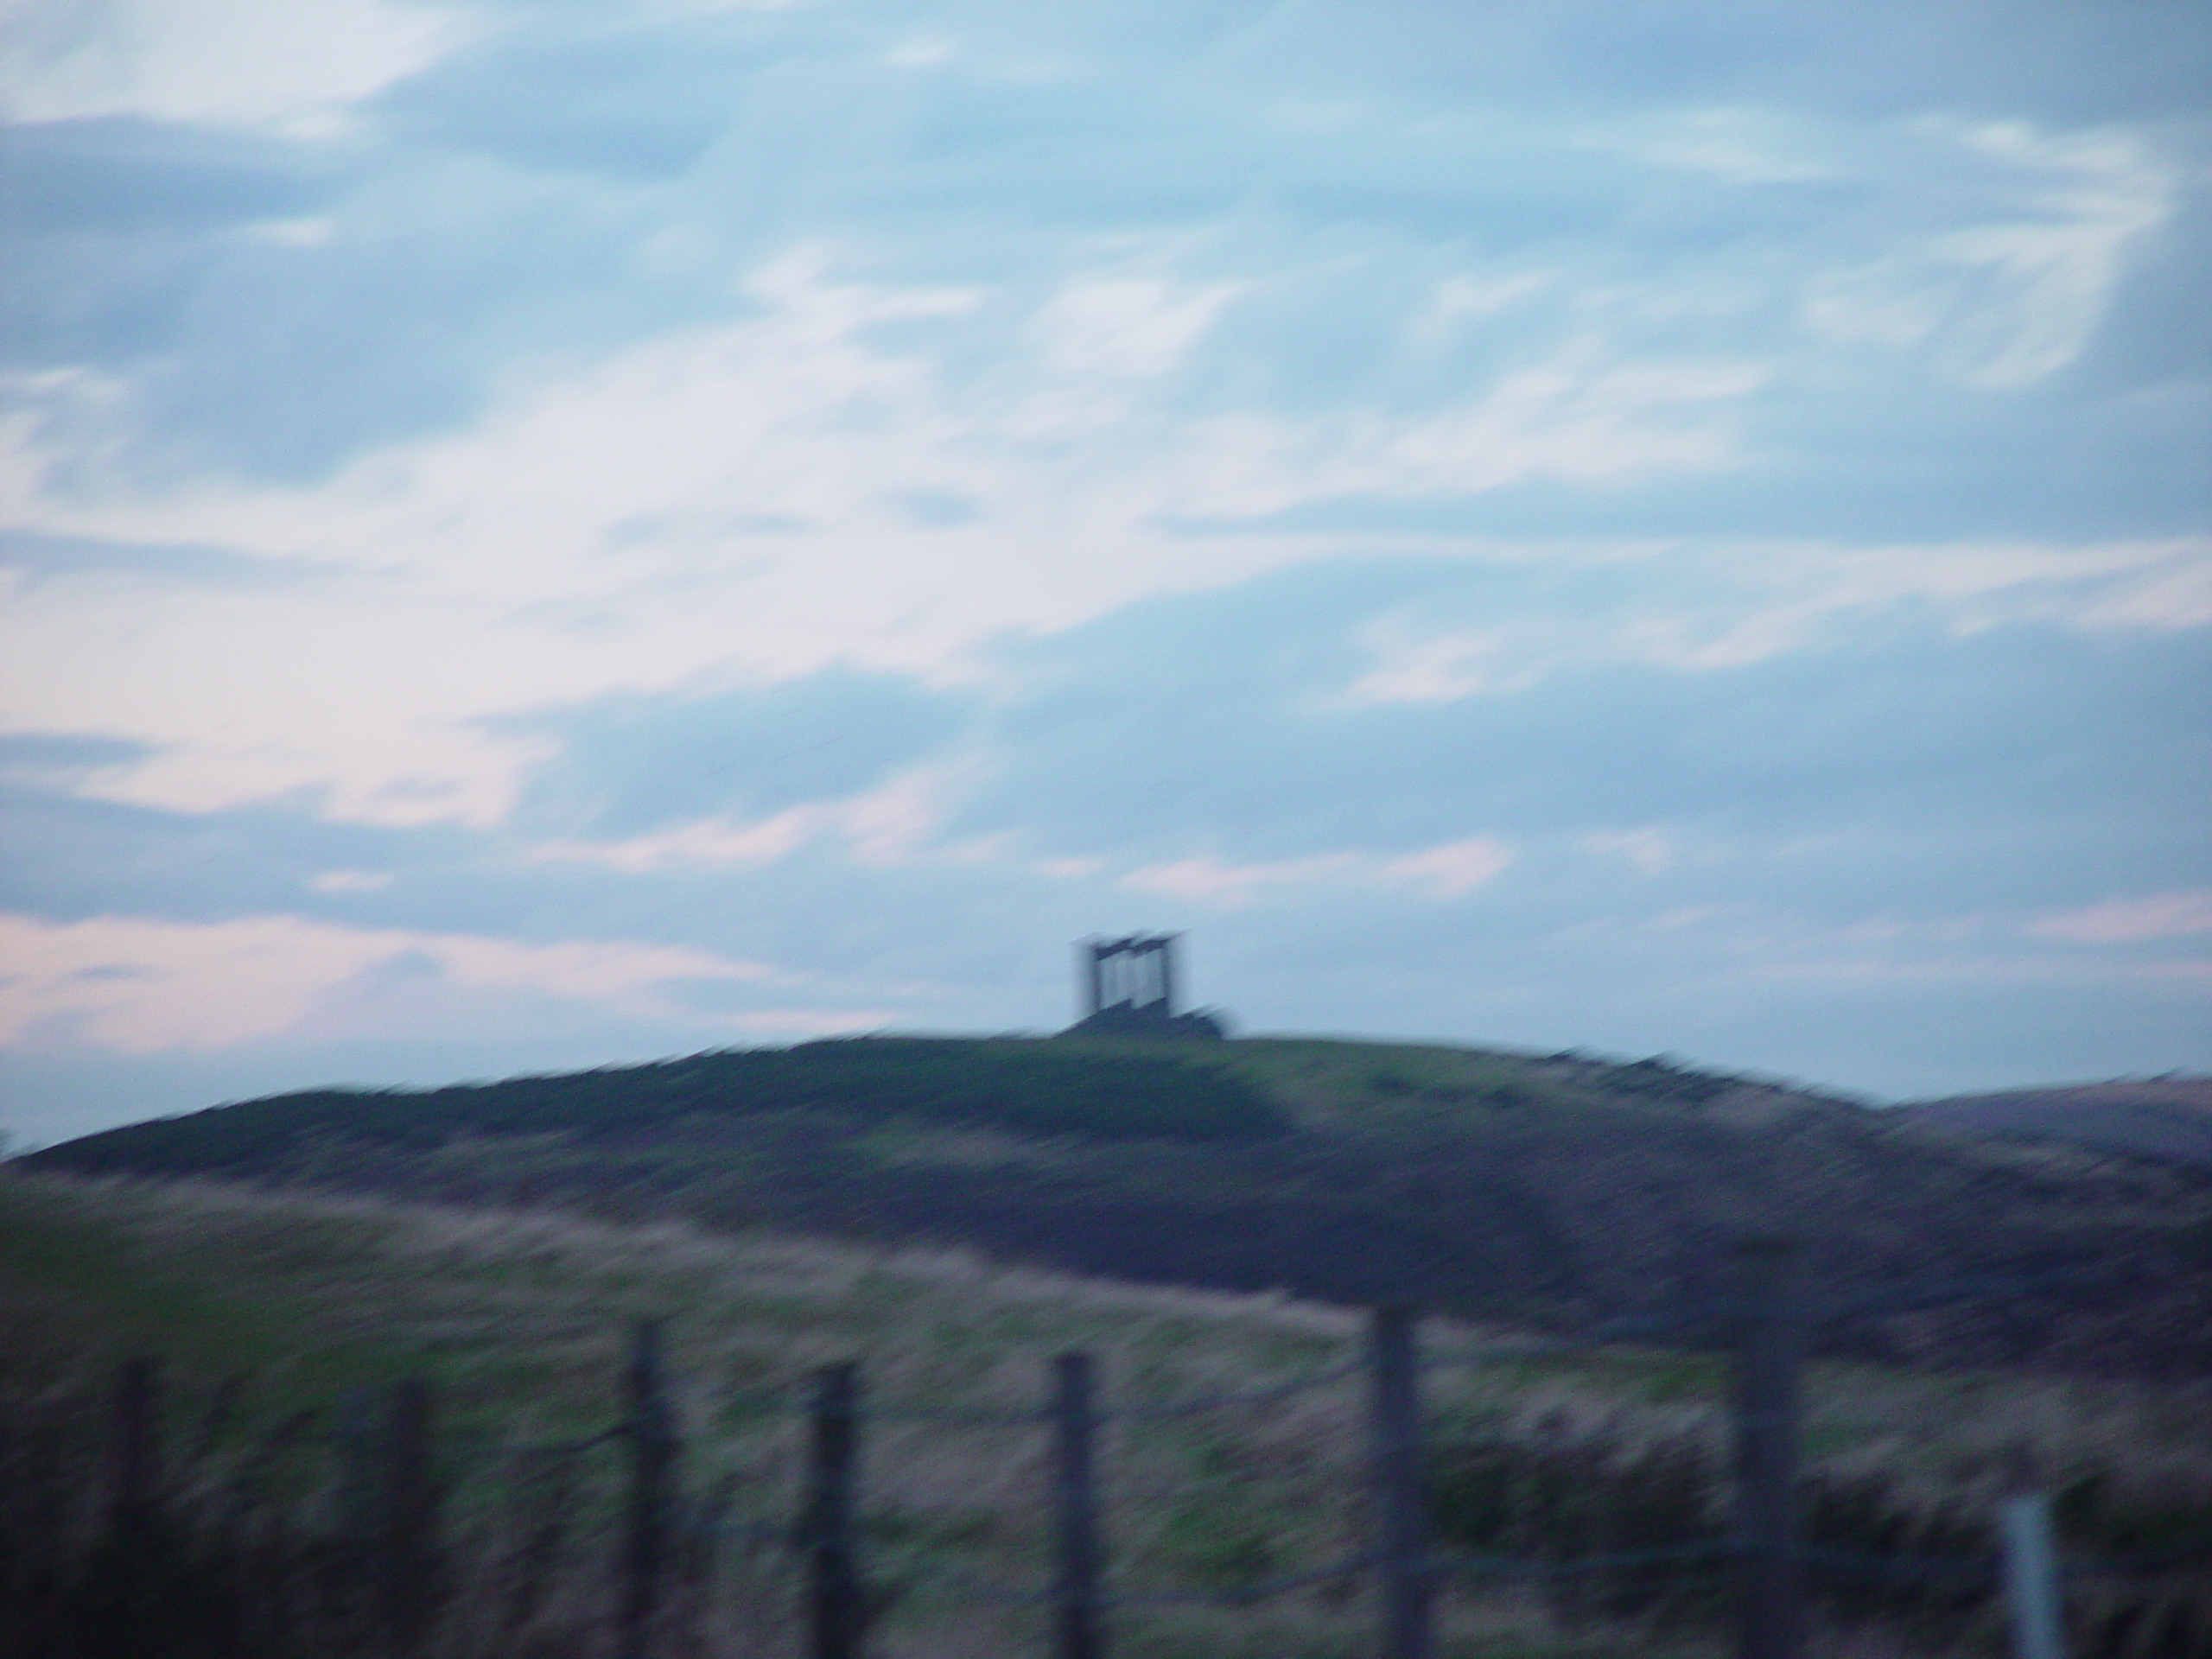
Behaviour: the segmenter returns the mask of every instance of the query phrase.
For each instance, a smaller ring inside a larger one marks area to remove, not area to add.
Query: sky
[[[1046,1032],[1072,1018],[1074,942],[1142,929],[1185,932],[1188,982],[1238,1028],[1650,1054],[1895,1098],[2212,1065],[2212,10],[2195,0],[32,0],[9,11],[0,430],[7,507],[0,671],[0,1117],[20,1144],[292,1087],[448,1082],[882,1029]]]

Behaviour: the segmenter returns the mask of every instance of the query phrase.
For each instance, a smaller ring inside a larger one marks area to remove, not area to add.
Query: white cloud
[[[1676,837],[1660,826],[1649,826],[1628,831],[1592,833],[1582,836],[1580,844],[1593,854],[1622,857],[1643,875],[1658,875],[1673,868],[1682,855]]]
[[[338,893],[376,891],[390,886],[395,879],[391,873],[343,869],[322,872],[310,879],[308,884],[310,890],[320,893]]]
[[[84,0],[25,7],[11,22],[0,79],[10,90],[9,118],[39,122],[116,114],[229,126],[266,127],[300,136],[321,136],[342,127],[348,105],[436,60],[466,38],[459,15],[451,10],[382,0]]]
[[[1674,906],[1638,918],[1624,914],[1593,918],[1560,930],[1554,942],[1653,962],[1697,962],[1696,976],[1713,986],[1739,979],[1811,982],[2108,986],[2212,983],[2212,961],[2170,958],[2149,961],[2051,949],[2019,948],[2018,934],[2075,943],[2118,943],[2212,931],[2212,893],[2173,893],[2143,901],[2120,901],[2041,920],[2021,929],[2002,913],[1986,912],[1920,916],[1878,915],[1840,925],[1808,912],[1741,902]]]
[[[537,750],[488,734],[486,717],[629,690],[760,683],[843,662],[947,678],[976,671],[967,653],[1000,634],[1064,628],[1149,594],[1208,588],[1346,550],[1343,536],[1173,534],[1159,520],[1175,512],[1255,512],[1342,493],[1465,493],[1531,474],[1606,479],[1721,463],[1727,442],[1698,411],[1724,407],[1758,381],[1741,365],[1618,362],[1586,340],[1543,365],[1511,373],[1465,406],[1422,416],[1179,421],[1087,373],[1093,359],[1159,368],[1224,299],[1219,287],[1114,281],[1069,289],[1098,332],[1077,354],[1086,367],[982,397],[951,395],[926,359],[873,343],[880,325],[955,321],[979,303],[973,291],[842,283],[805,253],[766,265],[751,284],[763,313],[747,322],[658,339],[600,363],[523,374],[472,430],[387,448],[313,487],[250,487],[207,479],[173,489],[72,486],[24,428],[15,452],[29,530],[134,543],[218,545],[322,574],[321,585],[161,594],[114,577],[48,581],[17,606],[6,697],[16,728],[136,736],[160,753],[101,788],[109,798],[193,811],[313,788],[332,817],[381,823],[498,823]],[[962,523],[919,523],[896,504],[922,495],[977,503]]]
[[[954,56],[956,43],[946,36],[922,35],[905,41],[885,53],[881,60],[887,65],[905,68],[932,67],[948,61]]]
[[[871,791],[841,800],[809,802],[750,823],[714,817],[615,842],[552,841],[534,844],[525,856],[536,862],[588,862],[632,874],[663,869],[763,865],[774,862],[810,842],[835,836],[862,864],[886,865],[910,861],[944,818],[944,799],[963,777],[964,768],[955,766],[913,768]],[[946,857],[969,859],[973,849],[944,849]]]
[[[1218,310],[1245,285],[1223,283],[1186,284],[1151,277],[1116,276],[1078,281],[1065,288],[1042,308],[1032,327],[1049,365],[1064,372],[1135,378],[1154,378],[1175,367],[1211,323]]]
[[[1553,285],[1555,273],[1536,270],[1483,279],[1462,275],[1450,277],[1437,285],[1427,309],[1415,319],[1408,333],[1416,348],[1433,351],[1469,322],[1490,317]]]
[[[354,929],[279,913],[197,925],[116,916],[58,924],[20,915],[0,915],[0,1041],[17,1042],[50,1030],[131,1054],[176,1048],[208,1050],[308,1028],[362,976],[421,964],[440,982],[442,995],[509,989],[688,1025],[743,1025],[736,1016],[708,1020],[671,998],[668,988],[681,981],[772,982],[785,977],[764,963],[733,960],[685,948],[624,942],[531,944],[481,936],[395,929]],[[882,1023],[874,1012],[824,1016]]]
[[[2033,936],[2088,944],[2125,944],[2212,933],[2212,890],[2166,892],[2136,899],[2115,899],[2038,918],[2024,930]]]
[[[2080,356],[2104,315],[2131,240],[2168,219],[2176,208],[2179,181],[2173,168],[2136,136],[2117,132],[2044,136],[2016,123],[1949,131],[1937,125],[1929,134],[2018,170],[2024,181],[2011,217],[1944,231],[1861,266],[1824,273],[1809,283],[1802,313],[1809,328],[1830,340],[1900,348],[1924,346],[1930,367],[1967,385],[1995,391],[2022,387],[2044,379]]]
[[[1491,838],[1477,838],[1441,845],[1380,863],[1374,871],[1374,879],[1385,883],[1405,883],[1426,887],[1434,897],[1448,899],[1462,896],[1501,874],[1512,862],[1513,852],[1503,842]]]
[[[1427,611],[1395,611],[1363,626],[1358,638],[1370,664],[1344,692],[1348,704],[1444,702],[1522,690],[1559,669],[1608,662],[1639,662],[1691,671],[1737,668],[1834,639],[1861,623],[1906,606],[1920,607],[1960,636],[2009,623],[2046,622],[2080,630],[2191,628],[2212,621],[2212,537],[2070,544],[1982,542],[1855,548],[1823,543],[1637,543],[1492,545],[1470,556],[1595,571],[1651,567],[1626,596],[1597,606],[1579,594],[1560,608],[1534,601],[1515,606],[1510,621],[1459,627]]]
[[[1129,889],[1230,907],[1250,905],[1271,891],[1303,892],[1319,887],[1361,884],[1417,887],[1439,900],[1459,898],[1493,879],[1512,862],[1513,852],[1504,842],[1491,838],[1477,838],[1440,845],[1390,859],[1344,851],[1292,860],[1232,864],[1204,855],[1138,868],[1122,878],[1121,885]]]
[[[1594,336],[1570,340],[1543,361],[1507,372],[1481,397],[1427,414],[1401,416],[1365,409],[1304,422],[1249,414],[1198,423],[1179,444],[1159,510],[1208,517],[1259,517],[1338,496],[1398,499],[1466,496],[1521,480],[1548,479],[1579,484],[1622,484],[1663,475],[1712,472],[1734,464],[1736,449],[1731,419],[1736,406],[1768,378],[1763,365],[1741,360],[1626,359]]]
[[[1355,854],[1331,854],[1294,860],[1229,865],[1210,856],[1199,856],[1138,868],[1122,878],[1121,885],[1133,890],[1225,906],[1250,904],[1264,888],[1309,887],[1318,883],[1338,882],[1353,878],[1368,865]]]
[[[1593,140],[1607,148],[1619,148],[1665,166],[1713,175],[1726,182],[1742,184],[1794,183],[1834,177],[1840,169],[1824,152],[1834,143],[1834,136],[1781,118],[1772,111],[1749,108],[1718,108],[1673,112],[1651,124],[1631,124],[1627,137]]]
[[[1362,629],[1358,641],[1370,654],[1374,665],[1346,690],[1345,700],[1353,706],[1398,703],[1442,703],[1478,694],[1507,691],[1532,683],[1543,664],[1541,657],[1532,657],[1527,628],[1498,627],[1437,632],[1433,623],[1408,612],[1388,614]]]

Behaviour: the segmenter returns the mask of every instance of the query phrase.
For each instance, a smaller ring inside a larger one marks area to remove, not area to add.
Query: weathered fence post
[[[1744,1313],[1737,1363],[1734,1406],[1737,1479],[1736,1536],[1738,1607],[1738,1659],[1797,1659],[1800,1644],[1796,1490],[1801,1426],[1800,1388],[1806,1328],[1790,1304],[1796,1289],[1799,1250],[1794,1238],[1770,1237],[1748,1241],[1737,1249]]]
[[[413,1654],[425,1644],[435,1616],[441,1586],[437,1529],[438,1496],[432,1464],[433,1396],[429,1382],[414,1378],[394,1384],[391,1393],[384,1451],[383,1495],[378,1529],[378,1591],[384,1623],[392,1649],[402,1654]]]
[[[344,1543],[357,1562],[374,1560],[378,1533],[378,1471],[380,1461],[374,1391],[367,1387],[357,1386],[347,1391],[337,1414],[336,1433],[340,1470],[336,1497],[336,1518]]]
[[[660,1323],[646,1319],[635,1326],[626,1382],[626,1433],[630,1460],[619,1648],[621,1659],[648,1659],[653,1646],[654,1624],[667,1574],[680,1438],[666,1387]]]
[[[159,1362],[150,1357],[139,1357],[124,1361],[118,1370],[113,1398],[107,1521],[111,1535],[120,1542],[143,1541],[156,1512],[162,1475]]]
[[[2048,1493],[2028,1490],[2006,1497],[2000,1506],[1999,1519],[2004,1550],[2004,1579],[2016,1659],[2065,1659],[2064,1627]]]
[[[816,1373],[811,1415],[808,1484],[804,1535],[810,1556],[809,1604],[810,1659],[861,1659],[861,1596],[854,1524],[859,1435],[857,1365],[850,1363],[823,1367]]]
[[[1375,1309],[1368,1343],[1370,1373],[1370,1453],[1382,1608],[1382,1659],[1430,1659],[1433,1651],[1432,1619],[1433,1568],[1429,1554],[1418,1372],[1417,1313],[1408,1306],[1392,1305]]]
[[[1055,1357],[1052,1408],[1057,1522],[1057,1561],[1053,1591],[1055,1615],[1055,1659],[1102,1659],[1105,1651],[1098,1604],[1101,1556],[1095,1486],[1093,1371],[1089,1355],[1068,1351]]]

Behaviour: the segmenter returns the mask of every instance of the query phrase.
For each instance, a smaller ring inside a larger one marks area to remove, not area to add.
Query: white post
[[[2000,1504],[1999,1516],[2004,1549],[2004,1573],[2016,1659],[2065,1659],[2063,1624],[2047,1493],[2026,1492],[2006,1498]]]

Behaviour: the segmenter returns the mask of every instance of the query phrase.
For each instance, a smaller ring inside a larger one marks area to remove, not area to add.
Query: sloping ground
[[[810,1110],[867,1124],[894,1119],[1082,1140],[1232,1140],[1283,1132],[1283,1115],[1234,1071],[1184,1064],[1177,1044],[1066,1046],[1015,1040],[874,1038],[818,1041],[794,1048],[712,1052],[662,1062],[423,1090],[321,1090],[270,1096],[95,1133],[33,1157],[32,1163],[90,1173],[243,1173],[273,1168],[306,1142],[334,1135],[400,1148],[435,1147],[454,1137],[567,1132],[591,1141],[654,1135],[699,1117],[745,1120]]]
[[[733,1523],[773,1530],[790,1517],[802,1425],[765,1402],[823,1362],[861,1357],[869,1423],[864,1470],[871,1573],[898,1597],[872,1650],[888,1659],[1011,1659],[1044,1650],[1037,1611],[970,1607],[937,1592],[964,1573],[1014,1585],[1041,1581],[1046,1478],[1035,1426],[976,1426],[972,1415],[1034,1412],[1054,1353],[1081,1347],[1098,1357],[1109,1409],[1281,1389],[1357,1356],[1360,1316],[1316,1303],[1135,1287],[995,1267],[966,1252],[880,1251],[776,1234],[728,1235],[191,1183],[88,1182],[0,1173],[0,1402],[54,1395],[121,1354],[154,1350],[170,1357],[169,1418],[177,1443],[208,1440],[218,1380],[241,1375],[248,1386],[214,1466],[236,1471],[304,1407],[334,1423],[353,1384],[416,1374],[435,1379],[454,1499],[494,1561],[507,1558],[494,1486],[499,1442],[595,1432],[613,1418],[626,1319],[669,1319],[688,1491],[734,1492]],[[2124,1551],[2202,1529],[2212,1510],[2199,1395],[2136,1385],[1917,1374],[1829,1363],[1809,1377],[1810,1491],[1844,1546],[1959,1555],[1987,1549],[1990,1497],[2024,1452],[2061,1492],[2069,1548]],[[1428,1378],[1438,1523],[1448,1542],[1521,1553],[1586,1550],[1613,1501],[1642,1503],[1644,1523],[1707,1530],[1726,1506],[1722,1368],[1696,1355],[1624,1348],[1576,1358],[1440,1370]],[[1332,1559],[1361,1536],[1362,1394],[1354,1375],[1310,1390],[1117,1429],[1105,1446],[1109,1539],[1135,1583],[1223,1588]],[[1675,1624],[1648,1623],[1659,1605],[1512,1592],[1453,1593],[1446,1607],[1443,1659],[1690,1659],[1719,1651],[1706,1585],[1688,1580]],[[1122,1613],[1115,1650],[1135,1659],[1338,1659],[1370,1650],[1371,1616],[1363,1598],[1326,1591],[1258,1609]],[[768,1549],[740,1559],[724,1652],[782,1655],[799,1587],[791,1558]],[[577,1595],[601,1593],[613,1493],[586,1473],[567,1547]],[[1951,1625],[1908,1605],[1878,1651],[1903,1659],[1963,1653]],[[2128,1607],[2195,1605],[2192,1590],[2164,1581],[2110,1592],[2115,1645],[2083,1644],[2085,1656],[2132,1654]],[[1428,1351],[1462,1356],[1503,1339],[1476,1327],[1432,1321]],[[1666,1475],[1671,1510],[1654,1515],[1652,1475]]]
[[[1710,1299],[1721,1285],[1727,1246],[1746,1234],[1789,1230],[1807,1239],[1810,1292],[1846,1299],[1933,1274],[2018,1274],[2088,1262],[2106,1273],[2097,1286],[1822,1328],[1828,1351],[1954,1365],[2030,1363],[2088,1375],[2212,1376],[2212,1180],[2184,1166],[2111,1161],[1932,1131],[1846,1101],[1670,1065],[1320,1039],[1263,1039],[1212,1044],[870,1039],[420,1094],[286,1096],[112,1132],[36,1154],[44,1168],[228,1174],[464,1204],[550,1205],[628,1223],[669,1217],[728,1233],[763,1227],[878,1241],[969,1245],[1007,1259],[1122,1280],[1294,1294],[1341,1304],[1405,1299],[1466,1315],[1555,1327]],[[1005,1078],[1087,1077],[1070,1099],[1004,1094]],[[1207,1107],[1208,1139],[1162,1132],[1184,1101]],[[899,1076],[931,1080],[900,1095]]]
[[[1909,1121],[1945,1129],[2015,1139],[2063,1142],[2121,1154],[2177,1161],[2212,1172],[2212,1078],[2174,1077],[2108,1082],[2048,1089],[2020,1090],[1906,1103],[1892,1109]]]

